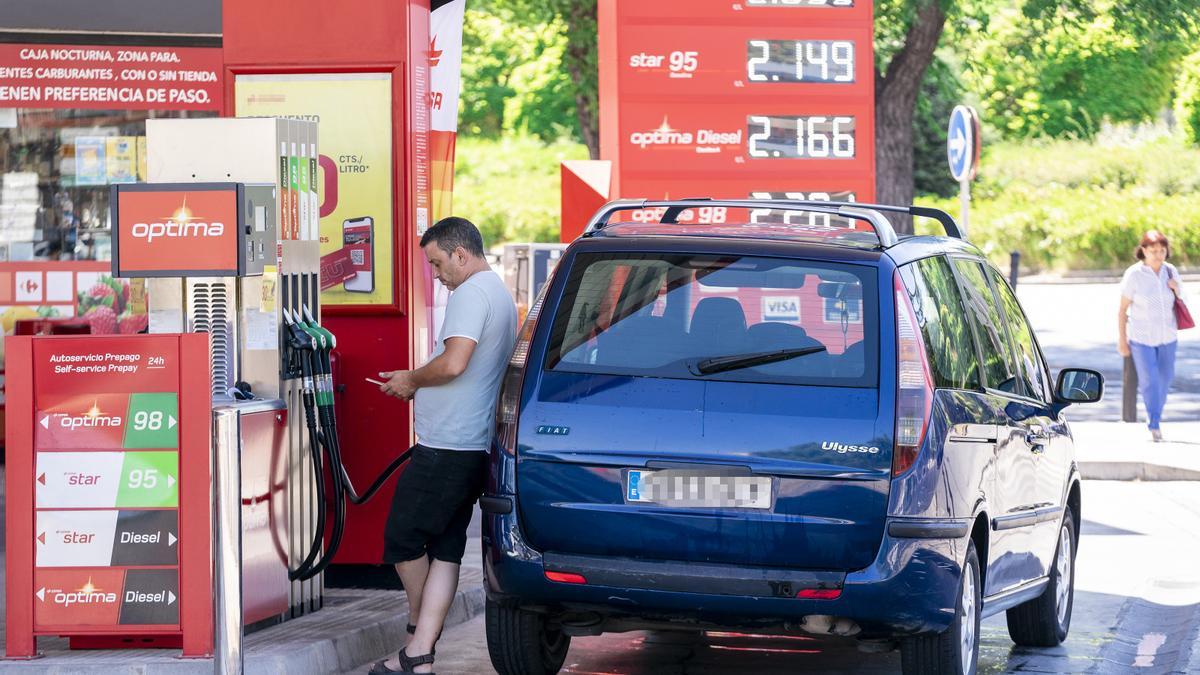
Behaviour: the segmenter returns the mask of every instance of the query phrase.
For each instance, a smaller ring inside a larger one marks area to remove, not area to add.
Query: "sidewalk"
[[[402,647],[408,615],[407,601],[402,591],[347,589],[326,589],[324,608],[314,613],[248,635],[243,643],[245,671],[248,675],[285,673],[296,675],[339,673],[386,656]],[[213,673],[212,659],[180,660],[178,650],[133,650],[69,651],[66,638],[41,638],[38,643],[45,658],[29,661],[0,661],[0,673],[45,673],[49,675],[106,675],[124,673],[131,675],[176,675]],[[447,619],[447,627],[465,623],[483,611],[484,597],[480,540],[474,537],[468,544],[459,590]]]
[[[1070,423],[1075,442],[1075,448],[1080,471],[1084,479],[1157,481],[1200,480],[1200,421],[1164,422],[1162,428],[1166,441],[1159,443],[1153,443],[1144,423],[1078,421]]]

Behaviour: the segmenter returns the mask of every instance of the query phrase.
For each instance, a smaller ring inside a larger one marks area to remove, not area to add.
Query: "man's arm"
[[[465,337],[451,337],[446,340],[443,352],[422,366],[412,371],[395,371],[381,372],[380,376],[389,378],[387,382],[380,387],[381,391],[405,400],[411,399],[417,389],[424,387],[437,386],[451,382],[465,371],[476,346],[475,341]]]

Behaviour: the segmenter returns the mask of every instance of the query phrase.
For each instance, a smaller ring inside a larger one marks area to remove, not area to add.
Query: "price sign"
[[[852,195],[857,202],[874,200],[874,97],[873,8],[871,0],[743,0],[739,2],[664,0],[650,3],[632,0],[617,0],[599,6],[600,50],[601,156],[612,161],[616,198],[708,197],[745,198],[749,193]]]

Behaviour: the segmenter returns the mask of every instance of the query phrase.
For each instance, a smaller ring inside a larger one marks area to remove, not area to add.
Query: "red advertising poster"
[[[99,46],[21,44],[0,44],[0,107],[168,110],[222,110],[222,53],[216,48]]]
[[[117,202],[117,237],[114,253],[121,276],[184,271],[223,273],[235,273],[238,268],[238,205],[236,189],[232,185],[225,189],[186,190],[120,190]]]

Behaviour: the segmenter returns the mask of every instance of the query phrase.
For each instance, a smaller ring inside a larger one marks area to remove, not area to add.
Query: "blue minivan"
[[[1019,645],[1054,646],[1066,638],[1071,616],[1074,562],[1081,515],[1080,481],[1064,407],[1099,400],[1104,382],[1096,371],[1066,368],[1054,381],[1012,288],[944,212],[923,208],[817,202],[706,200],[614,202],[604,207],[566,252],[523,325],[500,394],[489,482],[482,498],[487,640],[492,662],[502,675],[547,675],[560,671],[572,637],[621,631],[727,629],[848,636],[901,647],[903,672],[969,674],[976,671],[980,619],[1006,610],[1010,636]],[[884,213],[934,218],[947,236],[897,236]]]

